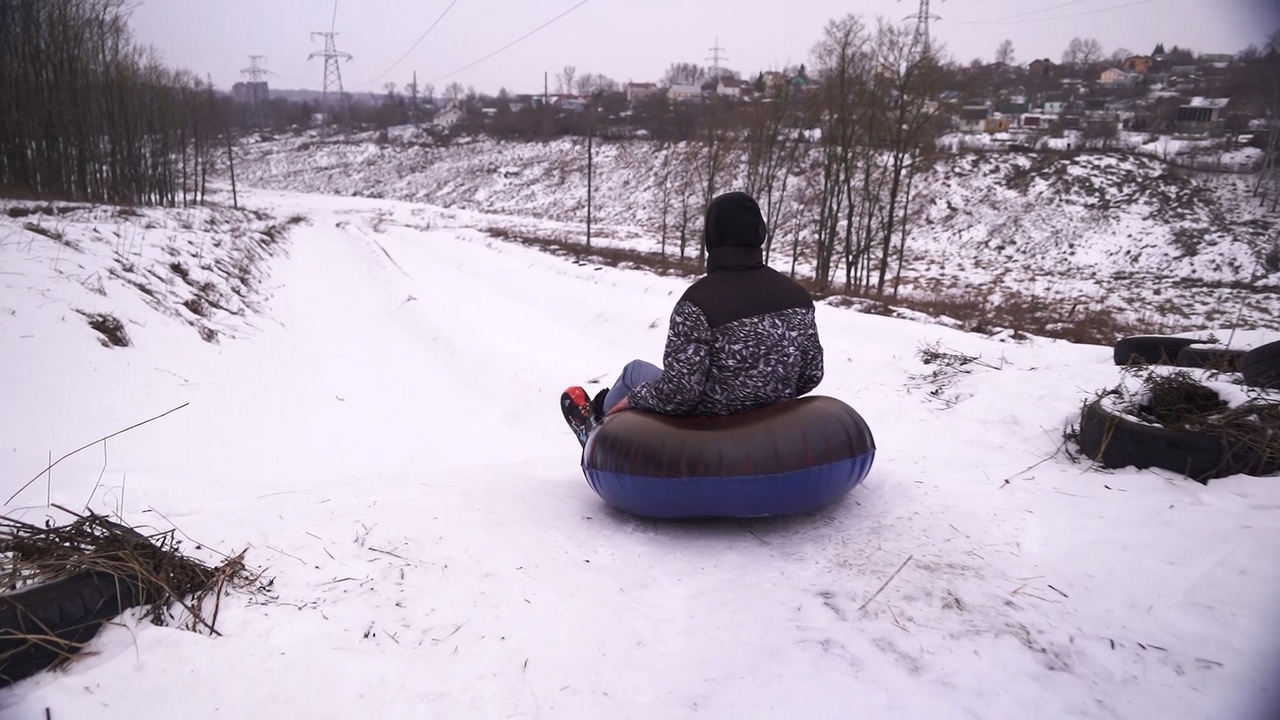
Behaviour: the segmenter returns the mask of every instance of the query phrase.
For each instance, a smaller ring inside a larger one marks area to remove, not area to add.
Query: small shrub
[[[76,311],[86,318],[91,328],[98,332],[103,336],[100,340],[104,347],[129,347],[131,342],[121,321],[111,314],[89,313],[81,311]]]
[[[184,307],[194,314],[200,317],[208,317],[209,311],[208,304],[200,297],[194,296],[181,303]]]
[[[40,235],[58,242],[64,241],[61,233],[41,226],[34,223],[29,222],[24,224],[24,229],[30,232]]]

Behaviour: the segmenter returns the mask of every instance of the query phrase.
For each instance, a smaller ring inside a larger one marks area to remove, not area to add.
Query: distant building
[[[1178,132],[1188,134],[1211,135],[1219,134],[1222,130],[1223,122],[1222,113],[1229,101],[1229,98],[1213,98],[1195,97],[1187,104],[1179,107],[1175,126]]]
[[[1048,59],[1037,59],[1029,63],[1028,68],[1029,74],[1036,75],[1046,76],[1052,74],[1055,64]]]
[[[721,76],[718,81],[715,90],[716,94],[723,97],[738,99],[751,94],[752,90],[751,83],[728,76]]]
[[[786,85],[788,81],[787,77],[784,73],[776,71],[767,71],[762,74],[763,83],[766,91],[772,91],[778,88]]]
[[[446,107],[433,118],[432,123],[434,126],[446,129],[451,128],[463,119],[464,113],[452,100]]]
[[[982,131],[986,133],[997,133],[1006,132],[1010,129],[1011,123],[1011,119],[1004,117],[990,117],[983,120],[981,127]]]
[[[238,82],[233,85],[232,90],[232,97],[237,102],[243,103],[256,104],[268,101],[270,97],[270,93],[267,81],[260,82]]]
[[[667,91],[668,98],[672,103],[689,102],[701,102],[703,95],[702,89],[696,85],[671,85]]]
[[[1028,100],[1025,96],[1013,96],[1000,99],[996,104],[996,111],[1001,114],[1018,115],[1028,112],[1030,108]]]
[[[1019,125],[1023,128],[1036,129],[1049,129],[1056,118],[1054,116],[1032,113],[1022,115],[1019,121]]]
[[[1101,73],[1098,81],[1104,85],[1114,87],[1131,87],[1137,85],[1141,78],[1139,74],[1116,68],[1109,68]]]
[[[633,104],[638,102],[647,97],[658,94],[661,91],[656,83],[627,83],[625,88],[627,101]]]
[[[1122,69],[1128,72],[1140,74],[1144,75],[1149,72],[1155,61],[1154,57],[1142,55],[1127,57],[1121,65]]]
[[[980,106],[966,106],[961,108],[958,117],[960,129],[966,132],[978,132],[984,130],[985,124],[991,115],[991,108],[985,105]]]

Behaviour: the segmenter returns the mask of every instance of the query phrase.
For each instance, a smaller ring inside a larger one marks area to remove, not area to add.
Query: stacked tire
[[[47,668],[70,656],[95,636],[101,625],[125,610],[149,601],[138,585],[111,573],[85,570],[59,579],[34,585],[0,595],[0,689]]]
[[[1275,389],[1280,389],[1280,341],[1263,345],[1245,354],[1241,361],[1240,371],[1246,384],[1256,387]]]
[[[1109,407],[1102,398],[1085,405],[1081,415],[1079,447],[1086,456],[1107,468],[1133,467],[1142,468],[1158,467],[1181,473],[1199,482],[1234,474],[1266,475],[1280,472],[1280,438],[1263,430],[1258,437],[1243,438],[1211,430],[1174,429],[1142,421]],[[1113,360],[1117,365],[1158,364],[1240,373],[1245,384],[1262,388],[1280,389],[1280,342],[1270,343],[1249,351],[1222,348],[1190,338],[1162,336],[1135,336],[1120,340],[1114,347]]]
[[[1229,436],[1206,431],[1178,430],[1142,422],[1107,407],[1100,398],[1087,405],[1082,412],[1079,439],[1080,450],[1089,458],[1108,468],[1135,467],[1141,469],[1157,467],[1181,473],[1198,482],[1205,483],[1209,480],[1235,474],[1264,475],[1280,472],[1280,442],[1274,441],[1261,447]]]

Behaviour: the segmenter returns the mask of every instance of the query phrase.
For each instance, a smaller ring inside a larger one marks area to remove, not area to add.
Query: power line
[[[501,53],[564,17],[584,5],[591,0],[582,0],[573,6],[522,36],[493,52],[469,64],[433,79],[428,83],[433,84],[471,68]]]
[[[964,21],[952,23],[958,25],[979,24],[996,23],[1019,18],[1027,17],[1079,4],[1088,0],[1069,0],[1071,1],[1035,10],[982,21]]]
[[[1052,21],[1067,19],[1105,13],[1126,8],[1152,3],[1157,0],[1138,0],[1136,1],[1099,9],[1049,17],[1041,17],[1007,21],[999,19],[980,21],[969,21],[955,22],[950,24],[957,25],[1017,24]]]
[[[368,81],[366,84],[372,84],[389,73],[403,61],[422,42],[457,3],[460,0],[453,0],[419,38],[413,44],[404,54],[382,73]]]

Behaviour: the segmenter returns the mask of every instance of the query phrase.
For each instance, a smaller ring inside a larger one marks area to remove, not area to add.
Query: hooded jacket
[[[812,298],[803,287],[764,264],[761,250],[767,231],[757,202],[745,193],[734,192],[716,197],[707,208],[704,230],[708,272],[685,292],[672,313],[664,355],[662,378],[635,387],[628,395],[630,407],[671,415],[715,416],[748,411],[811,392],[823,378],[823,351],[817,335]]]

